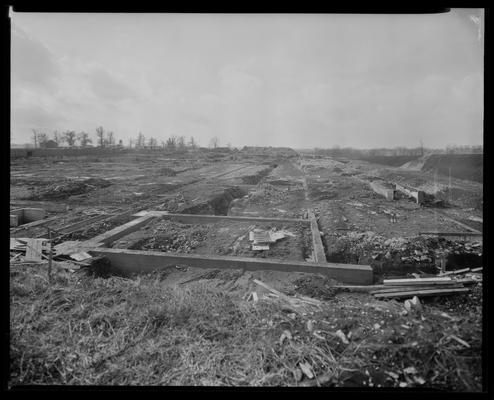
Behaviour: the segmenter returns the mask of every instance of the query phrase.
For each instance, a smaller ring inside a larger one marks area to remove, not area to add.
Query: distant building
[[[44,142],[40,143],[40,148],[58,148],[58,143],[57,143],[53,140],[50,139]]]

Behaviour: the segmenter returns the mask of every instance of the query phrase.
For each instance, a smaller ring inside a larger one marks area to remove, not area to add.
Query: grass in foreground
[[[440,314],[445,310],[433,305],[425,305],[422,313],[402,315],[402,303],[377,301],[368,296],[336,297],[327,301],[322,309],[303,315],[296,314],[274,300],[246,301],[239,296],[226,294],[209,281],[199,281],[184,287],[172,288],[164,284],[165,274],[157,273],[130,279],[115,277],[107,279],[89,277],[56,270],[53,284],[49,287],[44,268],[37,266],[11,267],[11,371],[10,384],[133,385],[298,385],[410,387],[417,386],[454,390],[473,391],[481,390],[481,315],[476,312],[463,313],[459,317],[446,308],[448,318]],[[307,365],[316,378],[310,380],[301,372],[300,363]],[[342,330],[350,340],[346,344],[334,333]],[[469,347],[449,338],[450,334],[467,340]],[[279,341],[284,331],[289,331],[292,337]]]

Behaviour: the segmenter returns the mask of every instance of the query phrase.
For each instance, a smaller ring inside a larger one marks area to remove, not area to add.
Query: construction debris
[[[92,257],[91,255],[85,252],[81,251],[82,252],[75,253],[70,255],[70,259],[71,258],[77,261],[82,261],[88,259]]]
[[[454,279],[451,277],[437,276],[439,277],[427,278],[399,279],[393,279],[383,280],[383,285],[375,285],[373,290],[368,291],[377,298],[412,298],[413,301],[404,305],[408,310],[417,307],[418,297],[433,296],[441,296],[469,292],[469,288],[464,286],[479,282],[473,278],[459,279]]]
[[[397,237],[388,239],[372,231],[361,232],[333,233],[336,238],[335,244],[340,248],[344,248],[346,252],[356,257],[368,255],[377,262],[384,261],[392,263],[409,264],[433,264],[441,258],[447,258],[448,255],[456,256],[467,255],[480,257],[482,254],[482,242],[477,240],[467,241],[453,241],[442,237],[420,236],[421,235],[406,238],[402,237]]]
[[[67,198],[71,196],[80,195],[89,192],[98,188],[104,188],[112,185],[109,181],[99,178],[90,178],[83,181],[69,180],[64,183],[58,184],[54,184],[45,189],[39,191],[30,197],[31,200],[55,200]]]
[[[318,307],[321,305],[321,301],[304,296],[294,297],[288,296],[282,293],[268,285],[256,279],[253,279],[253,282],[269,291],[274,297],[279,299],[283,301],[287,306],[293,307],[293,311],[297,312],[302,314],[308,310],[307,306]]]
[[[415,310],[418,311],[422,310],[422,306],[417,296],[415,296],[410,300],[406,300],[404,303],[404,307],[409,311]]]
[[[42,251],[43,251],[42,247],[44,239],[27,239],[26,242],[26,249],[25,260],[28,261],[41,261]]]
[[[260,229],[255,229],[249,232],[249,239],[252,243],[251,247],[253,251],[254,250],[268,250],[270,249],[269,245],[278,241],[288,236],[295,237],[294,233],[284,230],[278,230],[273,229],[269,231],[264,231]]]

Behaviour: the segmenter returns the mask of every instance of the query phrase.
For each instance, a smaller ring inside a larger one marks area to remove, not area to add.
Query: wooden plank
[[[145,215],[147,216],[140,217],[133,220],[95,237],[83,243],[83,247],[94,246],[99,246],[108,245],[122,237],[127,235],[139,229],[150,221],[156,217],[152,215]]]
[[[168,213],[167,211],[148,211],[146,215],[165,218],[169,218],[187,223],[211,223],[225,221],[251,222],[266,223],[297,223],[308,224],[311,222],[306,219],[300,219],[268,217],[231,216],[213,215],[189,214]]]
[[[480,232],[447,232],[432,231],[428,232],[419,232],[419,235],[426,235],[445,236],[482,236],[484,235]]]
[[[383,293],[404,292],[408,291],[427,290],[438,290],[438,287],[433,285],[426,285],[422,286],[398,286],[388,287],[381,289],[373,290],[369,292],[372,294]],[[464,286],[460,283],[456,283],[448,286],[448,290],[454,288],[463,288]]]
[[[471,290],[467,288],[452,288],[450,289],[444,289],[424,290],[420,290],[401,292],[374,294],[374,297],[379,298],[401,298],[417,296],[420,297],[445,295],[463,293]]]
[[[26,242],[26,250],[25,261],[41,261],[42,253],[42,244],[44,240],[40,239],[27,239]]]
[[[91,256],[91,255],[85,252],[81,251],[80,252],[69,255],[71,256],[69,257],[77,261],[81,261],[85,260],[92,257]]]
[[[445,277],[439,277],[437,278],[423,278],[401,279],[393,279],[383,280],[383,285],[413,285],[434,284],[438,284],[436,285],[445,284],[450,284],[455,282],[451,278]]]
[[[324,248],[321,238],[319,227],[315,216],[312,210],[308,210],[308,217],[310,224],[312,239],[314,259],[316,263],[326,263],[326,258]]]
[[[292,299],[288,296],[282,293],[268,285],[263,282],[256,279],[253,279],[253,282],[264,288],[274,294],[287,301],[291,301]]]
[[[184,254],[107,248],[97,247],[87,251],[92,255],[107,257],[114,267],[125,273],[146,272],[172,265],[187,265],[192,267],[211,268],[239,268],[247,270],[275,270],[289,272],[300,272],[319,273],[343,282],[363,285],[372,283],[373,277],[372,267],[365,265],[313,263],[260,258],[221,256],[208,256],[193,254]]]
[[[471,270],[469,269],[471,268],[464,268],[466,269],[461,269],[457,270],[449,271],[442,273],[440,273],[440,276],[454,275],[457,274],[465,273]]]
[[[482,272],[482,267],[477,267],[479,268],[475,268],[471,269],[471,272]]]

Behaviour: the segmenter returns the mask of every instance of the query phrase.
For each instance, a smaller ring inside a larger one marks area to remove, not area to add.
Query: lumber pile
[[[10,252],[16,252],[25,253],[24,261],[41,261],[44,256],[43,252],[47,254],[50,249],[50,242],[46,239],[19,238],[10,238]]]
[[[10,261],[10,265],[32,264],[40,264],[48,262],[51,258],[53,265],[66,269],[73,270],[79,269],[82,266],[88,266],[87,261],[93,257],[80,249],[76,249],[72,252],[67,254],[71,260],[69,260],[59,255],[53,256],[53,254],[50,255],[51,242],[47,239],[43,238],[10,238],[10,250],[11,256]],[[58,258],[58,262],[54,260]],[[86,261],[85,263],[80,261]]]
[[[382,299],[389,298],[410,298],[415,296],[419,297],[434,296],[440,296],[464,293],[470,291],[469,285],[477,282],[480,280],[472,278],[456,279],[450,276],[438,276],[440,277],[426,278],[396,279],[384,280],[382,285],[373,289],[369,289],[369,293],[374,295],[374,297]]]

